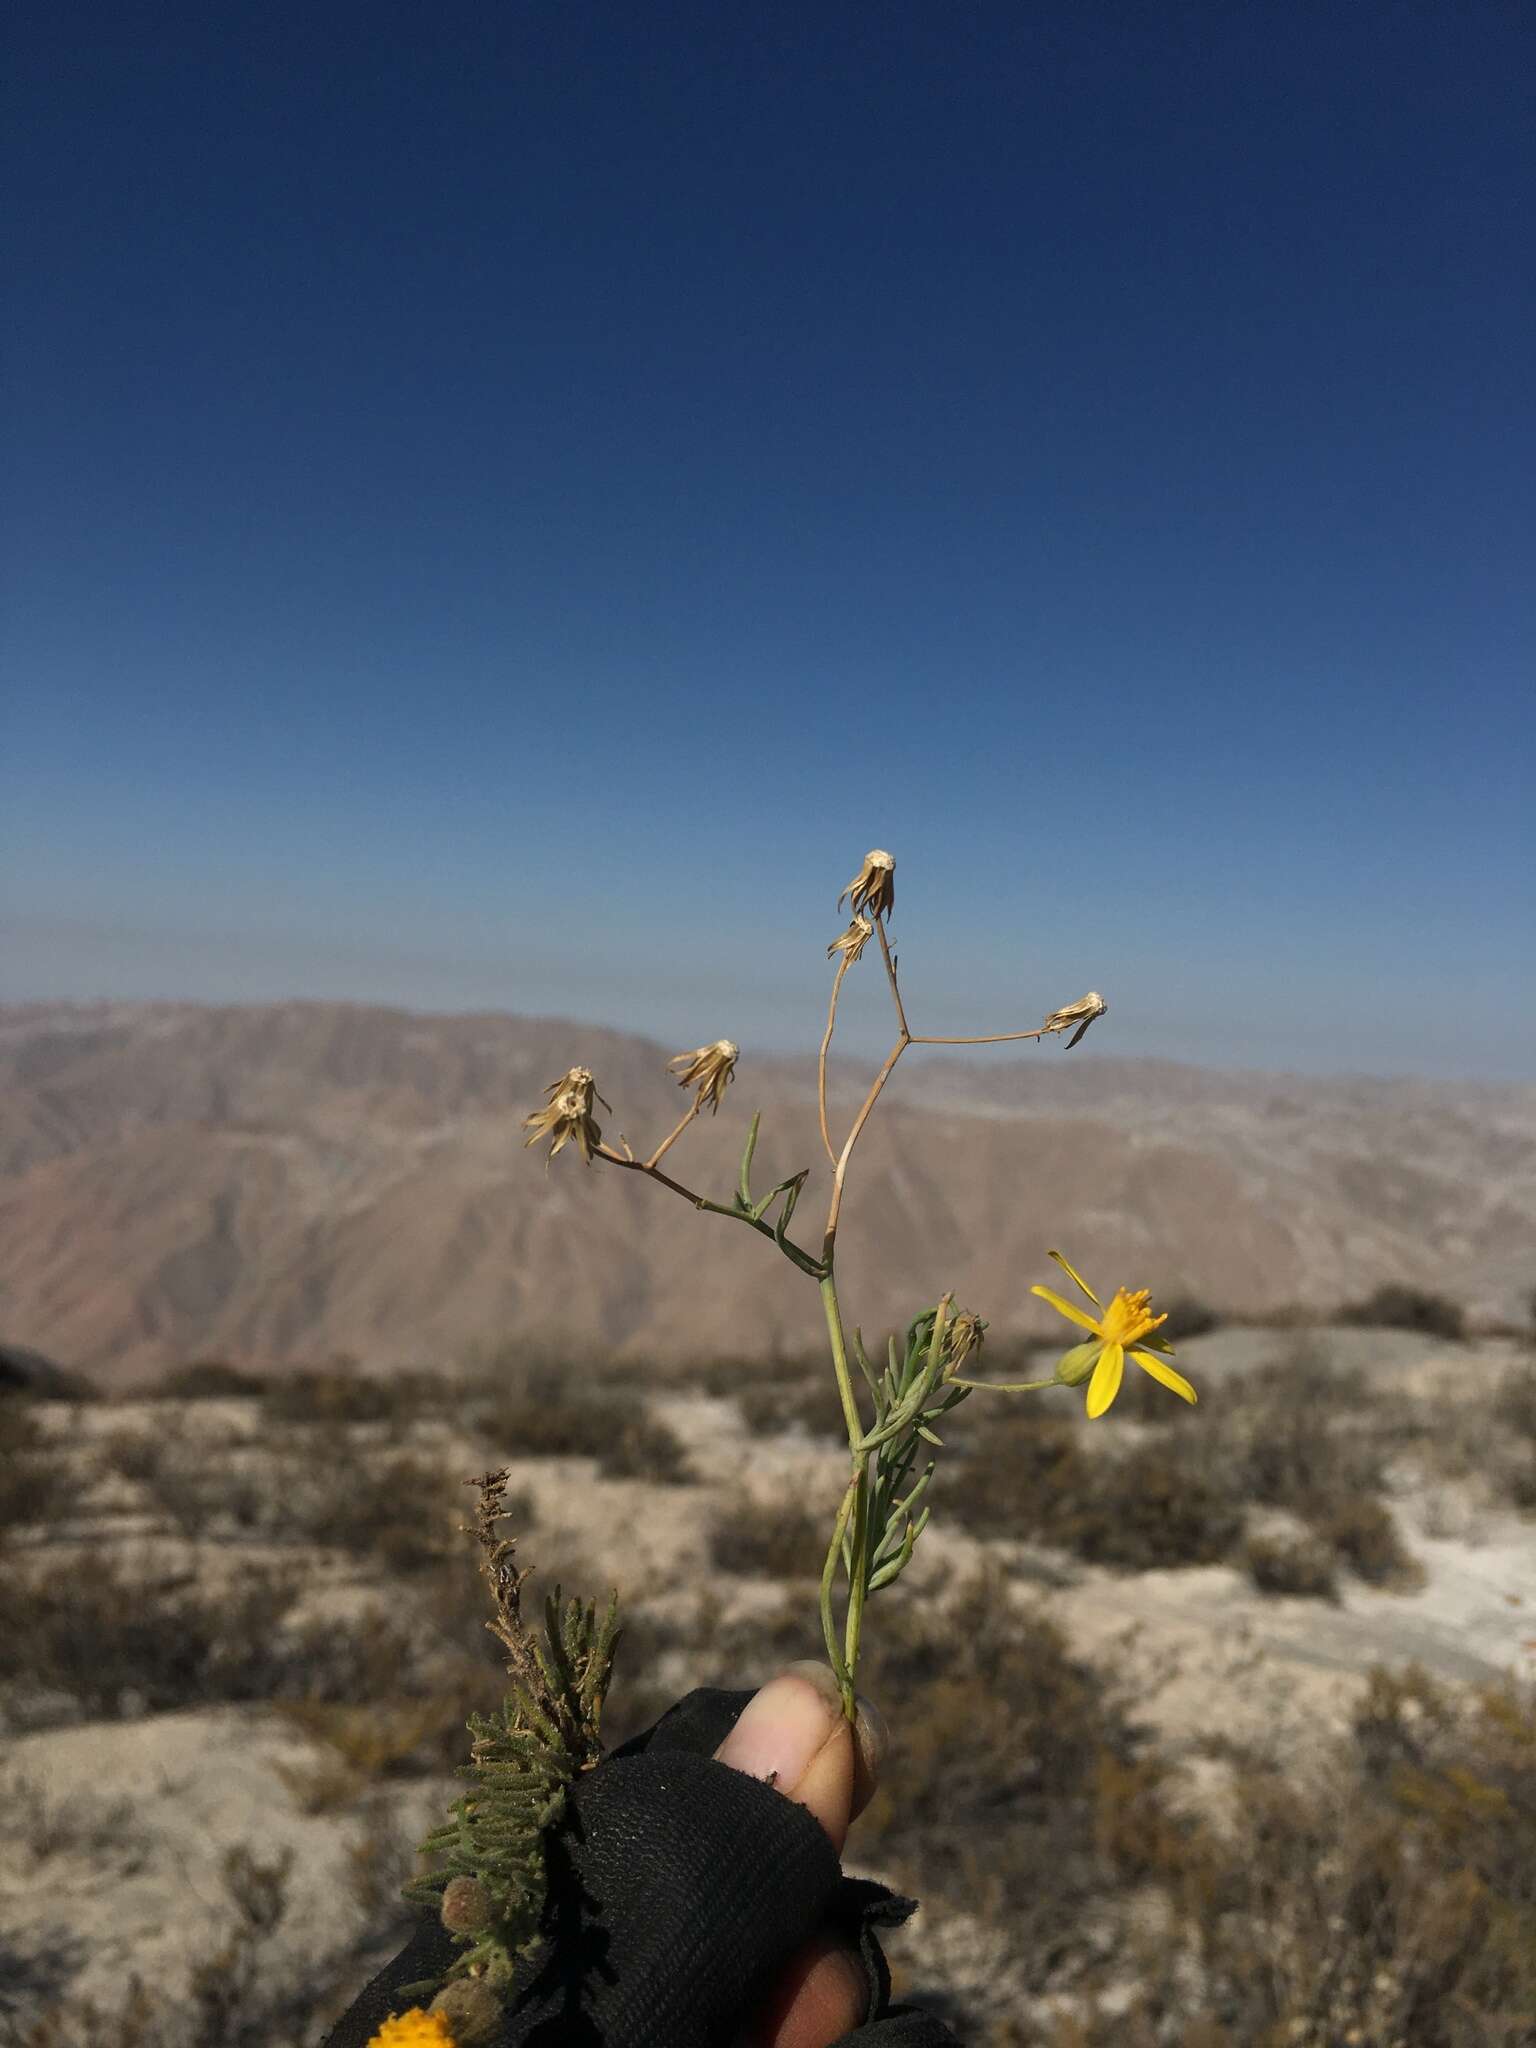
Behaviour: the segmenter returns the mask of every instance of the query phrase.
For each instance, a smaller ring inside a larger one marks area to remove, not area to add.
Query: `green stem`
[[[852,1483],[854,1498],[849,1600],[845,1620],[843,1694],[844,1713],[851,1724],[856,1719],[857,1709],[855,1688],[859,1653],[863,1609],[869,1576],[869,1491],[867,1462],[862,1461]]]
[[[1062,1384],[1056,1376],[1046,1379],[1017,1383],[981,1382],[955,1377],[947,1383],[951,1386],[973,1390],[1012,1392],[1040,1390]]]
[[[842,1500],[825,1560],[821,1579],[820,1600],[822,1627],[829,1661],[843,1697],[846,1713],[852,1696],[852,1683],[839,1648],[832,1599],[836,1573],[848,1520],[853,1508],[858,1486],[858,1474],[850,1480]]]
[[[821,1277],[820,1288],[853,1469],[823,1573],[822,1618],[832,1667],[842,1693],[845,1714],[851,1723],[856,1717],[855,1678],[868,1569],[868,1455],[862,1446],[864,1430],[854,1391],[834,1275],[829,1269]],[[831,1607],[832,1585],[851,1511],[853,1519],[848,1561],[849,1594],[842,1656],[837,1655]]]
[[[857,1460],[864,1430],[854,1393],[834,1276],[829,1270],[820,1278],[820,1288],[826,1319],[833,1361],[851,1455]]]

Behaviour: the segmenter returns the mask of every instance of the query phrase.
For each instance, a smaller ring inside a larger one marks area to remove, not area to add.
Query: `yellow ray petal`
[[[1105,1413],[1116,1397],[1122,1381],[1125,1355],[1123,1348],[1117,1344],[1109,1344],[1105,1349],[1094,1372],[1087,1394],[1086,1411],[1089,1419],[1095,1419]]]
[[[1030,1291],[1047,1302],[1070,1321],[1096,1335],[1103,1335],[1099,1325],[1075,1306],[1049,1288],[1039,1284],[1032,1286]]]
[[[1063,1269],[1095,1307],[1102,1308],[1102,1304],[1097,1296],[1076,1270],[1058,1250],[1048,1250],[1047,1255]]]
[[[1148,1352],[1139,1349],[1132,1351],[1131,1356],[1145,1372],[1192,1405],[1196,1405],[1198,1398],[1196,1391],[1185,1378],[1161,1359]]]

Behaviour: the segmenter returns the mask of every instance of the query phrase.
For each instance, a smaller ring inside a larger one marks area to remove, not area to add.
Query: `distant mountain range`
[[[580,1353],[802,1350],[819,1340],[813,1287],[753,1234],[609,1168],[523,1150],[521,1120],[557,1072],[582,1061],[615,1108],[604,1129],[653,1144],[684,1101],[664,1072],[670,1048],[594,1026],[506,1015],[430,1016],[345,1004],[288,1003],[257,1007],[109,1003],[0,1007],[0,1338],[123,1383],[196,1356],[279,1364],[351,1352],[371,1365],[432,1364],[512,1334]],[[1536,1277],[1536,1087],[1284,1077],[1098,1057],[1045,1045],[1000,1066],[911,1052],[859,1149],[845,1211],[841,1263],[846,1307],[870,1332],[901,1322],[948,1287],[1003,1329],[1043,1329],[1051,1318],[1027,1293],[1058,1244],[1092,1277],[1200,1297],[1227,1310],[1332,1305],[1395,1279],[1435,1288],[1484,1313],[1518,1314]],[[701,1191],[728,1190],[750,1111],[764,1110],[760,1183],[812,1167],[795,1234],[816,1246],[827,1182],[809,1062],[744,1059],[722,1113],[692,1130],[667,1163]],[[835,1069],[835,1114],[846,1125],[868,1076],[850,1063]]]

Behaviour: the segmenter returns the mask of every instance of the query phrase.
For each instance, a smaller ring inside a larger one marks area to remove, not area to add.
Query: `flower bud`
[[[1104,1346],[1103,1339],[1093,1338],[1069,1350],[1058,1361],[1055,1376],[1057,1384],[1075,1387],[1085,1382],[1091,1375]]]
[[[506,2012],[501,1997],[484,1978],[465,1977],[452,1980],[433,1999],[430,2012],[444,2020],[451,2030],[454,2048],[486,2048],[501,2035]]]
[[[440,1916],[443,1927],[452,1933],[479,1933],[489,1926],[493,1917],[492,1902],[483,1884],[474,1876],[463,1875],[452,1878],[443,1890],[440,1907]]]

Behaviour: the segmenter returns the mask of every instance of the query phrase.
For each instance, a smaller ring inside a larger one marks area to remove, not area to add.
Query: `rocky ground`
[[[464,1712],[496,1693],[461,1521],[464,1476],[507,1461],[531,1559],[592,1591],[617,1582],[632,1620],[611,1718],[621,1734],[694,1682],[749,1684],[817,1645],[813,1576],[842,1468],[822,1387],[791,1369],[697,1368],[681,1383],[588,1387],[506,1359],[473,1382],[397,1387],[328,1373],[206,1398],[6,1402],[0,1755],[0,2040],[21,2047],[308,2042],[389,1945],[415,1840],[449,1796]],[[1513,2040],[1463,2018],[1401,2033],[1423,1988],[1354,1985],[1366,1962],[1334,1955],[1251,2012],[1239,1962],[1202,1935],[1176,2000],[1162,1981],[1168,1922],[1203,1887],[1211,1924],[1243,1921],[1241,1866],[1221,1859],[1275,1781],[1326,1803],[1374,1797],[1370,1743],[1476,1722],[1488,1700],[1509,1700],[1530,1745],[1482,1757],[1514,1819],[1482,1881],[1536,1931],[1536,1899],[1504,1863],[1536,1865],[1536,1371],[1516,1343],[1455,1344],[1402,1333],[1219,1330],[1180,1348],[1202,1407],[1134,1395],[1091,1427],[1068,1394],[1039,1397],[1020,1422],[970,1403],[951,1434],[954,1481],[904,1583],[873,1611],[870,1681],[894,1727],[887,1785],[850,1852],[853,1865],[924,1893],[925,1910],[897,1948],[899,1977],[980,2043],[1164,2042],[1198,2010],[1205,2041],[1341,2039]],[[1475,1942],[1457,1966],[1460,2004],[1494,2015],[1514,1992]],[[1310,1941],[1311,1920],[1269,1901],[1269,1923]],[[1463,1774],[1426,1747],[1413,1768]]]

